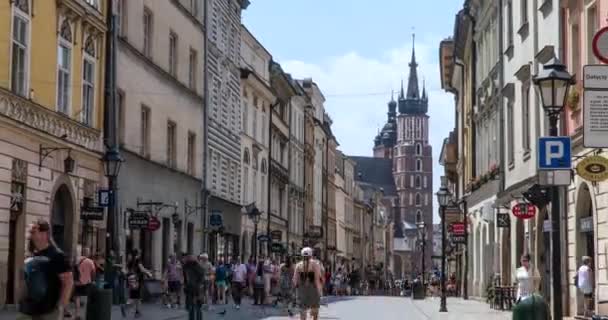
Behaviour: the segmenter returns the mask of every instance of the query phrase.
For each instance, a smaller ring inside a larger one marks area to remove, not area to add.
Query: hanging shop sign
[[[82,220],[90,220],[88,221],[94,220],[98,221],[104,219],[104,208],[102,207],[81,206],[81,212],[80,216]]]
[[[272,241],[276,241],[280,242],[282,239],[282,231],[280,230],[273,230],[270,232],[270,236],[272,240]]]
[[[132,211],[129,217],[128,224],[129,222],[129,228],[132,229],[147,229],[148,227],[149,221],[149,217],[148,212],[144,211]]]
[[[153,216],[149,218],[149,219],[147,227],[148,230],[153,232],[158,230],[161,226],[161,222],[160,221],[157,217]]]
[[[272,243],[271,246],[271,252],[277,253],[281,253],[284,252],[284,248],[283,244],[279,243]]]
[[[529,219],[534,217],[536,213],[536,208],[534,205],[526,203],[518,203],[512,208],[512,212],[514,216],[520,219],[524,220]]]
[[[458,236],[464,236],[466,232],[466,227],[464,223],[453,223],[452,225],[451,223],[452,234]]]
[[[223,226],[223,220],[222,211],[218,210],[212,210],[210,214],[209,221],[209,225],[213,228],[218,228]]]
[[[266,235],[258,235],[257,240],[261,242],[268,242],[270,239],[270,237]]]
[[[598,182],[605,181],[608,177],[608,159],[604,157],[600,156],[590,156],[585,158],[576,166],[577,174],[587,181],[594,182]]]
[[[466,243],[466,240],[464,235],[452,235],[451,240],[452,243],[457,244],[461,244]]]
[[[510,218],[508,213],[498,213],[497,216],[497,226],[500,228],[509,228],[510,226]]]
[[[306,235],[309,238],[315,239],[322,238],[323,236],[323,228],[320,226],[310,226],[308,231]]]

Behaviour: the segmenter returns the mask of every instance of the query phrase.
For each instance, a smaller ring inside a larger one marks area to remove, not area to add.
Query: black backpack
[[[25,295],[19,306],[20,312],[29,315],[34,315],[40,312],[42,306],[47,305],[48,292],[49,286],[48,280],[46,276],[46,270],[49,266],[50,259],[45,256],[37,256],[27,260],[24,267]]]

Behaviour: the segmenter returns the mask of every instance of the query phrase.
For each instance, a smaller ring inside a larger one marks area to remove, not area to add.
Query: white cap
[[[301,255],[304,257],[312,257],[313,253],[313,249],[309,247],[306,247],[301,250]]]
[[[209,254],[203,253],[199,255],[199,259],[200,258],[208,259],[208,255]]]

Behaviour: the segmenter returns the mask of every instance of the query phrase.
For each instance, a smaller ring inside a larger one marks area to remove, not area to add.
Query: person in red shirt
[[[75,315],[76,319],[80,319],[81,296],[85,302],[88,302],[87,298],[89,294],[92,289],[93,283],[92,283],[95,278],[95,272],[96,266],[92,259],[90,259],[90,250],[87,248],[82,248],[82,255],[77,258],[75,262],[75,266],[78,270],[79,279],[75,279],[74,301],[75,303]]]

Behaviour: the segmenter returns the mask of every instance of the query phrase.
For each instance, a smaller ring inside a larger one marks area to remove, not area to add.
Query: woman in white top
[[[516,270],[516,274],[515,276],[518,287],[517,290],[517,301],[528,298],[537,292],[538,285],[540,281],[540,276],[538,272],[535,268],[531,266],[530,261],[530,255],[526,253],[521,256],[521,267]]]

